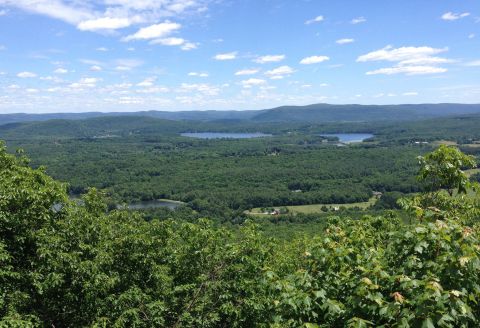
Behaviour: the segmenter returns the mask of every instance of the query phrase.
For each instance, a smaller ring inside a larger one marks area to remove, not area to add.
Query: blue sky
[[[165,110],[245,110],[269,108],[286,104],[301,105],[322,102],[344,104],[349,103],[370,104],[433,103],[447,102],[480,103],[480,0],[337,0],[99,0],[0,0],[0,113]]]

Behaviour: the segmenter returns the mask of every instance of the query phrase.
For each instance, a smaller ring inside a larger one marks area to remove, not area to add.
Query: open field
[[[465,173],[468,177],[470,177],[475,174],[480,173],[480,168],[478,168],[474,169],[466,170]]]
[[[288,209],[289,213],[298,214],[309,214],[322,213],[322,207],[327,207],[330,211],[335,209],[344,208],[354,208],[356,207],[361,209],[365,209],[375,204],[377,200],[377,197],[372,197],[366,202],[360,202],[345,204],[316,204],[306,205],[288,206],[284,206]],[[252,215],[270,215],[263,212],[261,208],[253,208],[252,210],[244,212],[247,214]],[[278,206],[273,208],[278,208],[282,206]]]

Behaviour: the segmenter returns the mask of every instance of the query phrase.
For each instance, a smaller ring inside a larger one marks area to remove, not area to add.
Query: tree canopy
[[[26,158],[8,154],[2,145],[0,154],[0,327],[380,327],[478,327],[480,323],[480,252],[478,199],[445,195],[427,208],[421,208],[422,202],[416,204],[425,212],[412,212],[412,224],[407,224],[394,213],[360,218],[332,217],[325,224],[325,228],[315,237],[281,241],[266,236],[257,225],[247,222],[235,231],[203,219],[190,223],[179,220],[142,220],[139,215],[123,210],[107,211],[100,192],[91,189],[83,198],[83,203],[68,200],[65,186],[46,175],[43,169],[31,169]],[[461,169],[469,164],[460,153],[451,154],[450,148],[442,148],[435,154],[425,156],[426,162],[450,169],[444,162],[461,156],[453,174],[458,179],[463,179]],[[461,191],[465,184],[440,176],[451,185],[442,182],[439,186],[449,188],[453,185]],[[428,220],[417,220],[427,211],[434,213]],[[440,171],[436,169],[427,173],[428,178]]]

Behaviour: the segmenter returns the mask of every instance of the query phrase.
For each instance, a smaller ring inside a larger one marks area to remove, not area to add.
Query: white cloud
[[[150,42],[150,44],[158,44],[168,46],[179,46],[185,43],[185,40],[182,38],[173,37],[169,37],[169,38],[160,39],[156,39]]]
[[[464,13],[458,13],[448,12],[444,14],[441,17],[443,20],[452,21],[460,19],[466,17],[470,16],[470,13],[466,12]]]
[[[324,17],[320,15],[321,16],[318,16],[312,19],[306,21],[305,24],[308,25],[315,23],[321,22],[324,21]]]
[[[475,67],[480,66],[480,60],[475,60],[477,61],[472,61],[465,64],[466,66]]]
[[[476,35],[473,33],[472,33],[468,35],[468,38],[471,39],[475,38]]]
[[[209,74],[204,72],[190,72],[189,71],[188,76],[199,77],[205,78],[209,76]]]
[[[148,78],[147,78],[141,82],[137,84],[137,86],[142,87],[151,87],[153,86],[155,81],[156,81],[156,77],[150,77]]]
[[[400,61],[399,64],[400,66],[411,65],[435,65],[440,64],[451,63],[455,61],[450,59],[439,57],[417,57],[419,58],[414,58],[406,60]]]
[[[4,10],[0,10],[0,16],[4,16],[9,12],[7,10],[3,9]]]
[[[140,29],[135,33],[124,38],[123,41],[140,40],[145,40],[152,39],[163,38],[169,35],[175,31],[181,28],[180,24],[168,21],[158,24],[151,25]]]
[[[40,77],[40,80],[45,81],[50,81],[55,83],[59,83],[63,82],[63,80],[55,76],[43,76],[45,77]]]
[[[244,69],[236,72],[235,74],[236,76],[251,75],[257,74],[260,70],[258,69],[252,68],[254,69]]]
[[[47,16],[64,21],[70,24],[76,25],[82,21],[92,19],[94,18],[94,14],[83,6],[71,4],[66,4],[61,0],[0,0],[0,4],[14,7],[33,13]]]
[[[70,84],[69,87],[73,89],[93,88],[96,87],[97,82],[98,82],[101,80],[97,78],[86,77],[81,79],[77,82]]]
[[[6,50],[6,47],[5,46],[0,44],[0,51]]]
[[[90,59],[79,59],[80,62],[84,64],[91,65],[99,65],[99,66],[103,64],[99,61]]]
[[[250,79],[241,81],[241,85],[242,84],[244,88],[250,88],[253,86],[265,85],[266,83],[266,81],[262,79],[252,78]]]
[[[359,24],[363,23],[367,21],[363,16],[359,17],[358,17],[351,20],[350,23],[356,25],[354,24]]]
[[[38,93],[39,91],[38,89],[34,88],[27,88],[25,91],[28,93]]]
[[[368,53],[357,58],[357,62],[380,61],[393,61],[391,62],[407,60],[414,58],[423,58],[429,56],[435,55],[440,53],[448,51],[448,48],[434,48],[425,46],[421,47],[409,47],[393,48],[392,46],[388,46],[382,49]]]
[[[401,95],[404,96],[416,96],[420,93],[416,92],[405,92]]]
[[[104,17],[102,18],[93,19],[80,22],[77,26],[78,29],[82,31],[87,31],[108,30],[114,30],[118,29],[125,28],[131,25],[131,21],[127,18],[120,18]]]
[[[177,91],[182,93],[189,92],[197,92],[206,96],[215,96],[219,94],[220,90],[218,87],[207,84],[194,84],[182,83],[180,87]]]
[[[132,67],[120,65],[119,65],[115,67],[115,70],[120,71],[128,71],[132,70]]]
[[[197,49],[197,44],[195,43],[189,42],[185,42],[181,47],[182,50],[187,51],[195,49]]]
[[[229,60],[233,60],[237,58],[237,52],[229,52],[231,53],[226,53],[218,54],[213,57],[216,60],[222,61]]]
[[[292,68],[288,66],[284,65],[269,71],[265,72],[265,75],[271,76],[273,77],[278,76],[282,76],[289,75],[295,72],[296,71]]]
[[[197,48],[197,44],[188,41],[182,38],[176,37],[168,37],[170,38],[156,39],[154,40],[149,43],[153,45],[157,44],[167,46],[180,46],[181,50],[187,51],[192,50]]]
[[[0,0],[0,5],[17,8],[32,13],[42,15],[61,20],[75,26],[79,29],[85,31],[97,31],[114,30],[140,24],[154,24],[166,18],[174,18],[189,13],[198,15],[205,13],[208,8],[207,5],[213,0],[101,0],[103,1],[92,0]],[[1,10],[0,14],[5,14],[7,10]]]
[[[448,48],[417,47],[407,47],[395,48],[388,46],[382,49],[368,53],[357,58],[357,62],[383,61],[394,62],[398,62],[395,66],[368,71],[366,74],[371,75],[383,74],[390,75],[396,74],[417,75],[445,73],[448,69],[441,67],[436,66],[438,65],[454,62],[452,60],[440,57],[435,57],[434,55],[447,51],[448,51]]]
[[[95,49],[97,50],[95,51],[106,52],[109,50],[109,49],[105,47],[99,47]]]
[[[266,56],[261,56],[255,59],[254,58],[254,62],[261,64],[269,63],[274,62],[279,62],[284,60],[286,56],[284,55],[264,55]]]
[[[95,71],[99,72],[97,71],[102,71],[102,67],[97,65],[94,65],[90,67],[90,71]]]
[[[25,72],[21,72],[17,74],[17,77],[22,78],[32,78],[37,77],[37,74],[36,74],[32,72],[24,71]]]
[[[143,65],[143,61],[136,59],[118,59],[114,62],[117,66],[114,68],[119,71],[129,71],[142,65]]]
[[[403,73],[407,75],[416,75],[435,74],[447,72],[447,69],[439,67],[431,66],[398,66],[396,67],[382,68],[377,70],[369,71],[365,74],[370,75],[375,75],[380,74],[391,75]]]
[[[170,89],[166,87],[160,86],[157,86],[153,87],[148,87],[141,89],[135,91],[138,93],[148,94],[159,93],[165,93],[170,92]]]
[[[353,43],[355,40],[352,38],[342,38],[344,39],[340,39],[336,41],[336,43],[341,45],[346,44]]]
[[[300,64],[304,64],[304,65],[320,63],[326,61],[328,61],[330,58],[327,56],[312,56],[304,58],[300,61]]]
[[[58,69],[54,70],[54,73],[57,74],[67,74],[68,72],[68,70],[63,68],[56,68]]]

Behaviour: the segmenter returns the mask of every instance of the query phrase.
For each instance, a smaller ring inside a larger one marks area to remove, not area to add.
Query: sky
[[[448,103],[480,103],[480,0],[474,0],[147,0],[0,0],[0,113],[27,113],[109,111],[121,112],[147,110],[247,110],[271,108],[283,105],[303,105],[317,103],[352,104]]]

